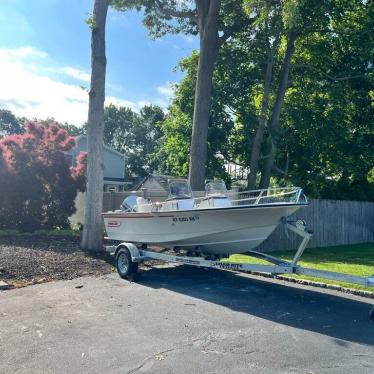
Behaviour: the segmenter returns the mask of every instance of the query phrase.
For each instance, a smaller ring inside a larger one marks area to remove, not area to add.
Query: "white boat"
[[[169,195],[165,202],[152,202],[141,197],[129,196],[122,205],[123,210],[104,213],[103,214],[108,239],[130,242],[142,245],[155,245],[178,250],[179,249],[206,254],[225,255],[236,253],[244,253],[256,247],[261,243],[271,234],[281,221],[283,217],[289,216],[308,203],[301,188],[295,187],[258,190],[236,193],[228,193],[223,182],[219,181],[206,183],[206,195],[202,198],[194,198],[189,183],[185,180],[169,180]]]

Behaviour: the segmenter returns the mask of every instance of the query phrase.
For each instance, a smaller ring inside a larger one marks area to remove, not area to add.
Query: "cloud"
[[[173,84],[172,82],[168,82],[161,86],[158,86],[157,88],[157,92],[169,100],[173,95],[174,93],[174,89]]]
[[[140,110],[143,106],[152,104],[152,102],[151,101],[143,100],[133,101],[122,99],[115,97],[111,96],[107,96],[105,100],[105,105],[114,104],[112,105],[128,107],[137,112],[141,111]]]
[[[90,74],[78,68],[67,66],[56,66],[46,52],[42,51],[30,46],[13,49],[0,48],[0,109],[4,108],[10,110],[18,116],[22,117],[43,119],[52,117],[59,122],[65,122],[80,125],[87,121],[88,109],[88,96],[87,91],[81,88],[80,84],[65,83],[62,76],[70,77],[81,82],[89,82]],[[167,107],[167,103],[164,98],[156,97],[151,100],[144,100],[132,101],[107,95],[105,105],[112,103],[116,105],[126,106],[136,111],[145,105],[152,103]],[[169,97],[172,92],[166,85],[157,88],[158,93],[165,97]]]
[[[67,66],[60,69],[61,72],[66,75],[76,79],[80,81],[89,82],[90,82],[90,73],[86,72],[82,70],[78,69],[68,66]]]
[[[41,58],[45,58],[49,55],[45,52],[31,46],[24,46],[26,47],[22,47],[15,49],[8,49],[6,50],[9,57],[18,58],[32,57]]]
[[[0,108],[4,108],[3,107],[7,108],[12,107],[22,109],[28,108],[26,107],[30,105],[32,106],[39,105],[40,103],[36,101],[32,100],[25,100],[21,101],[16,99],[0,99]]]
[[[31,46],[23,46],[21,47],[12,49],[10,48],[0,48],[0,56],[1,58],[13,63],[18,63],[24,60],[32,61],[37,60],[48,58],[48,54],[44,51],[43,51]]]
[[[48,55],[44,52],[31,47],[23,47],[15,49],[0,48],[0,80],[1,84],[0,95],[0,102],[1,106],[14,112],[16,115],[28,118],[41,118],[54,117],[57,121],[81,124],[85,122],[87,117],[87,110],[88,94],[77,85],[69,84],[61,82],[40,73],[39,70],[43,73],[43,68],[39,69],[37,67],[43,65],[41,60],[45,59]],[[36,63],[29,62],[36,60]]]

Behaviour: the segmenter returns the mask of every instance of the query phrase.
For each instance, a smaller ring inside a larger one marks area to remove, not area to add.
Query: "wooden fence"
[[[374,242],[374,202],[343,201],[341,200],[311,200],[309,206],[301,209],[292,217],[295,219],[300,219],[305,220],[309,228],[313,231],[313,235],[312,239],[309,243],[309,247],[313,248],[315,247]],[[296,249],[301,239],[291,232],[287,233],[281,224],[269,237],[265,242],[258,247],[259,251],[268,251],[286,249]],[[122,193],[104,193],[103,211],[119,209],[120,204],[129,193],[125,192]],[[165,191],[152,191],[150,198],[154,201],[163,201],[166,197]],[[204,192],[200,192],[195,195],[200,197]],[[138,192],[140,197],[142,192]]]
[[[347,201],[339,200],[311,200],[309,206],[301,209],[292,216],[292,218],[305,220],[308,226],[313,232],[313,236],[308,246],[309,248],[328,246],[374,242],[374,202]],[[269,237],[266,241],[259,246],[257,250],[266,251],[288,249],[296,249],[301,239],[298,236],[290,232],[287,234],[283,226],[281,224]]]

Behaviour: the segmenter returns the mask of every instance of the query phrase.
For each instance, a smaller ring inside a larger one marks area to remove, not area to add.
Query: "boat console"
[[[232,205],[230,200],[227,194],[226,184],[221,180],[215,180],[213,181],[206,181],[205,192],[205,196],[198,205],[198,208],[218,208],[229,207]]]
[[[190,210],[195,208],[195,199],[194,199],[191,187],[188,181],[184,179],[173,179],[168,181],[169,192],[168,196],[166,200],[162,205],[160,211],[169,211],[186,210]]]

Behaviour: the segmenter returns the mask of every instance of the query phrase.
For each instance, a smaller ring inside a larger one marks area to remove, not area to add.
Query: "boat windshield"
[[[193,198],[192,190],[188,181],[183,179],[181,180],[169,180],[169,193],[168,200],[175,199],[189,199]]]
[[[218,181],[210,181],[206,183],[206,187],[205,188],[206,192],[206,196],[226,196],[227,192],[226,186],[224,182],[220,180],[216,180]]]

